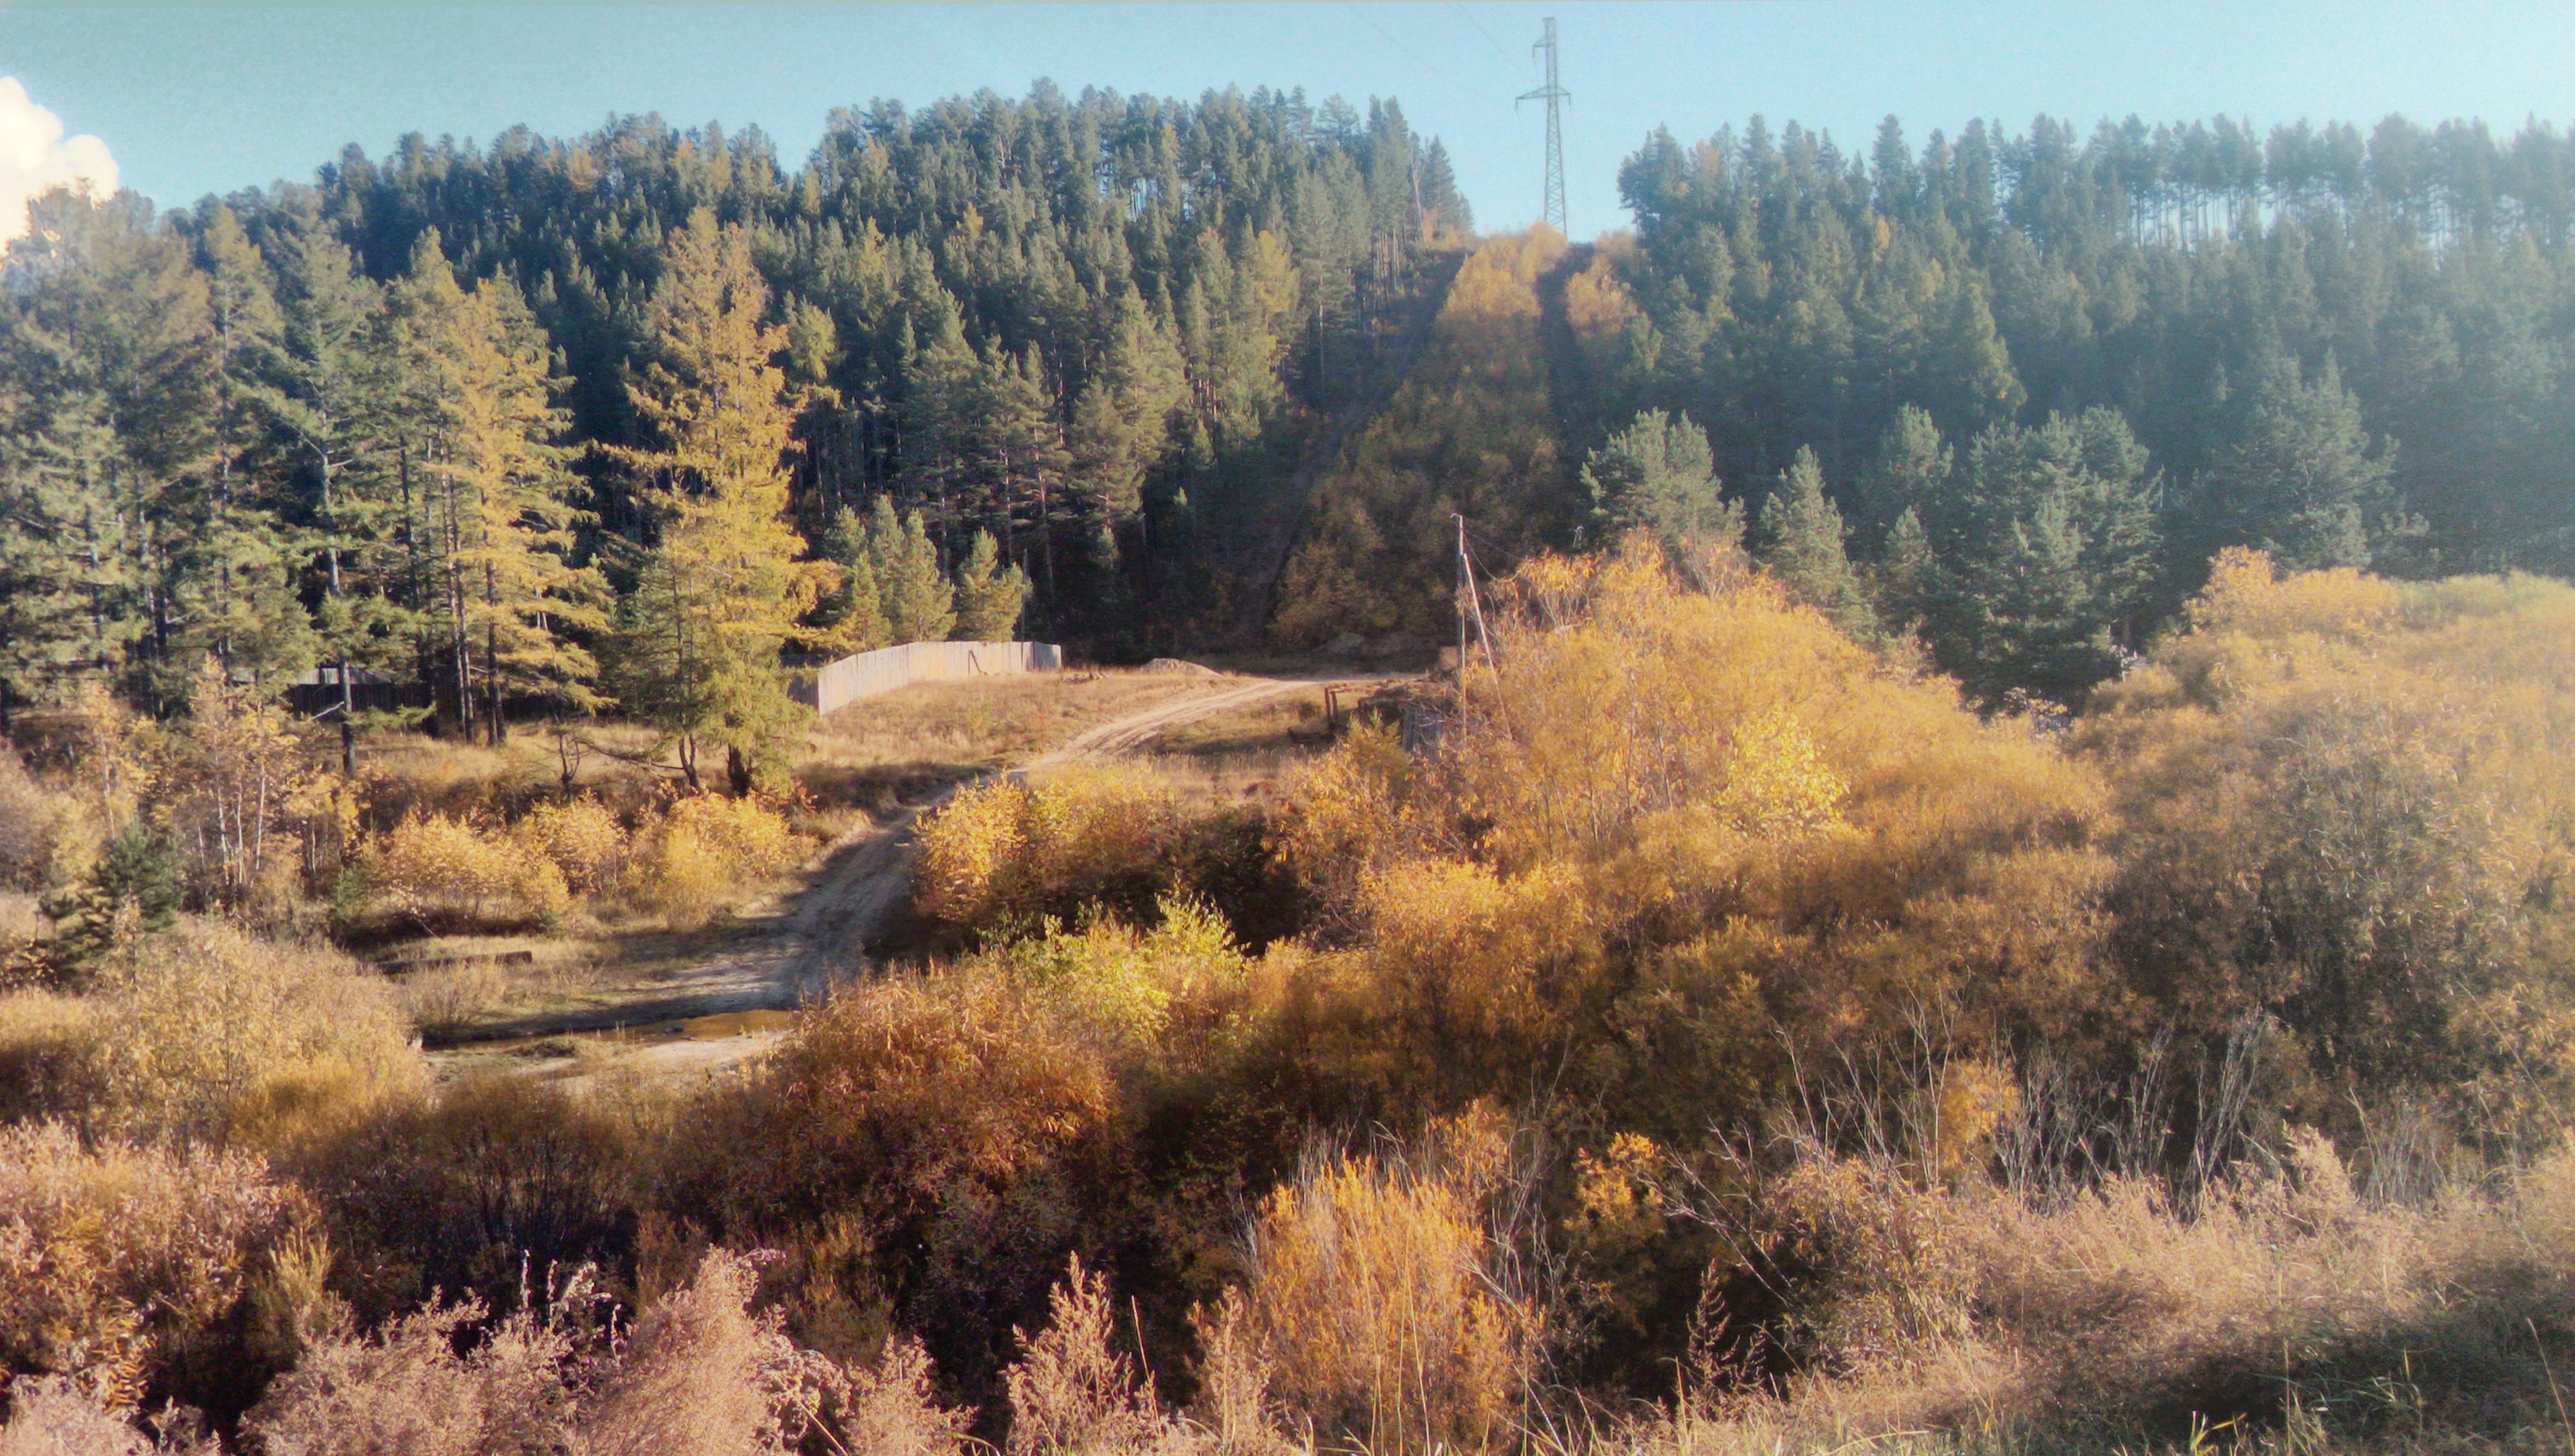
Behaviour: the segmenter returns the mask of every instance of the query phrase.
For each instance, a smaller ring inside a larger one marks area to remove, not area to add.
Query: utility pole
[[[1456,527],[1456,551],[1458,578],[1456,609],[1458,639],[1456,663],[1458,692],[1462,706],[1467,654],[1467,602],[1471,581],[1464,522],[1460,512],[1454,515]]]
[[[1571,97],[1558,83],[1558,51],[1555,19],[1547,16],[1543,21],[1542,38],[1530,48],[1543,56],[1544,86],[1521,95],[1516,101],[1543,100],[1546,110],[1544,186],[1541,221],[1563,235],[1567,230],[1560,124],[1560,105]]]

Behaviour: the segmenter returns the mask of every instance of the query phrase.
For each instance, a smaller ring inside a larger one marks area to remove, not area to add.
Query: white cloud
[[[0,245],[25,233],[29,227],[28,203],[58,185],[84,182],[102,199],[114,193],[118,185],[118,168],[105,143],[92,134],[64,138],[65,127],[59,116],[34,102],[18,79],[0,76]]]

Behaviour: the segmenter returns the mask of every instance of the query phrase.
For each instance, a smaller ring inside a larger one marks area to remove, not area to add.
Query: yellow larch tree
[[[802,716],[789,694],[781,652],[799,636],[799,623],[837,576],[830,563],[800,560],[804,544],[789,524],[788,455],[794,448],[785,376],[773,362],[788,344],[785,329],[764,322],[771,303],[742,227],[719,225],[711,211],[701,210],[671,236],[666,275],[654,298],[647,362],[628,380],[628,393],[653,444],[615,453],[633,471],[659,536],[637,565],[634,585],[621,604],[615,682],[630,709],[658,725],[677,746],[682,773],[698,787],[701,743],[725,747],[731,784],[740,793],[783,768],[783,745]]]

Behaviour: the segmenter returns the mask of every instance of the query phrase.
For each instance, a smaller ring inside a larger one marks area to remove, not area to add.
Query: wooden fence
[[[958,680],[1061,670],[1063,653],[1059,645],[1025,642],[941,642],[910,644],[847,657],[820,668],[809,682],[800,675],[794,690],[798,700],[828,714],[851,703],[920,682]]]

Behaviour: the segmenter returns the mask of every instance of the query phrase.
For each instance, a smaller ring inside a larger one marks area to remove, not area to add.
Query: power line
[[[1463,95],[1474,96],[1479,94],[1476,89],[1468,86],[1446,71],[1426,61],[1379,24],[1355,3],[1346,3],[1345,7],[1398,51],[1424,70],[1438,77]]]
[[[1527,63],[1512,53],[1476,20],[1471,10],[1457,0],[1450,0],[1449,8],[1453,10],[1487,41],[1497,55],[1514,68],[1524,73],[1527,69]]]

